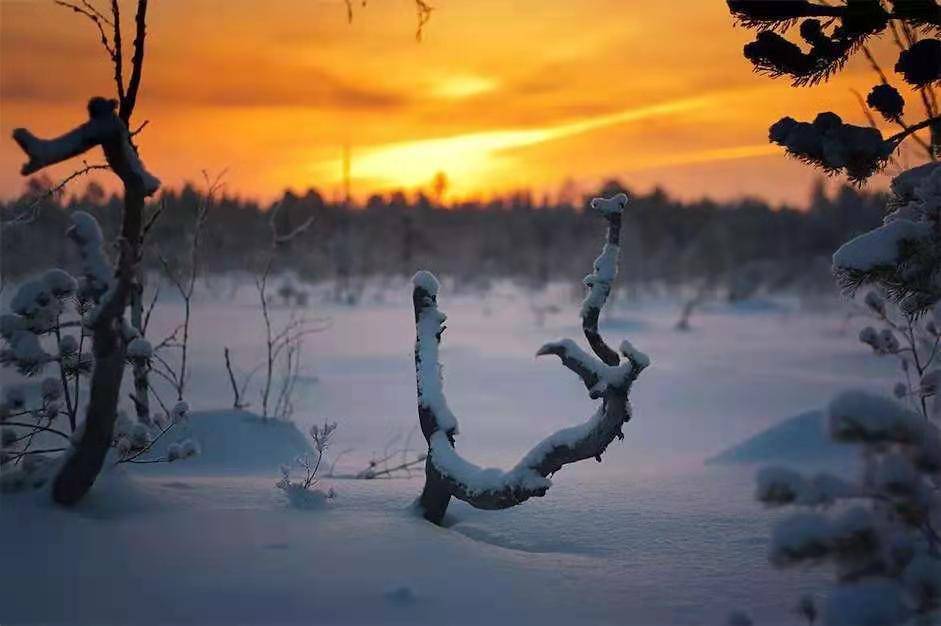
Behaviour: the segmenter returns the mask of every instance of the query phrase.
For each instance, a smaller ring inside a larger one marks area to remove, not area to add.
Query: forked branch
[[[584,280],[588,290],[581,312],[583,330],[594,354],[589,354],[571,340],[552,342],[541,347],[537,355],[554,354],[583,381],[592,399],[601,398],[602,404],[586,422],[556,432],[532,448],[515,467],[508,471],[481,468],[463,459],[453,447],[458,428],[457,420],[447,405],[442,386],[439,346],[446,317],[437,307],[439,283],[429,272],[418,272],[413,279],[413,299],[417,334],[415,352],[419,421],[428,445],[426,464],[426,483],[418,503],[425,519],[440,524],[452,496],[481,509],[501,509],[517,505],[532,497],[544,496],[551,484],[549,477],[565,465],[591,458],[599,460],[611,441],[623,438],[622,425],[632,418],[628,397],[633,382],[650,360],[625,340],[620,346],[620,356],[605,343],[598,330],[598,319],[608,297],[617,270],[621,216],[628,199],[623,193],[609,199],[595,199],[591,204],[608,222],[608,235],[601,254],[594,263],[594,271]]]

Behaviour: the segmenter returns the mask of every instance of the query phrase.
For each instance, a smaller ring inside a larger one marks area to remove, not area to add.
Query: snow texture
[[[930,224],[901,219],[895,219],[876,229],[858,236],[841,246],[833,255],[833,265],[838,268],[862,271],[869,271],[876,268],[896,265],[901,252],[900,247],[901,242],[923,240],[932,236],[932,228]]]
[[[189,414],[184,424],[176,427],[171,433],[179,432],[187,437],[182,441],[165,441],[166,437],[156,442],[152,450],[152,455],[158,457],[174,454],[179,458],[193,457],[184,464],[174,465],[173,471],[209,475],[260,473],[277,474],[282,461],[306,454],[314,454],[309,440],[294,424],[270,419],[266,420],[246,411],[230,410],[213,411],[195,411]],[[141,466],[141,470],[148,473],[162,471],[160,467]],[[180,421],[175,412],[171,408],[171,420]]]
[[[447,318],[438,308],[436,303],[428,302],[420,310],[416,325],[417,341],[417,381],[419,406],[429,410],[435,417],[438,428],[452,436],[459,432],[457,418],[448,406],[443,390],[442,374],[439,357],[439,336],[443,329],[443,324]],[[438,282],[430,272],[418,272],[413,279],[413,284],[424,289],[431,295],[437,294]]]
[[[420,270],[413,276],[412,281],[413,286],[418,287],[424,290],[432,296],[437,296],[440,286],[440,284],[436,277],[430,272],[425,270]]]
[[[96,319],[102,302],[106,302],[109,294],[115,283],[113,269],[104,249],[104,238],[99,224],[93,216],[83,211],[74,211],[71,216],[71,225],[66,234],[77,244],[82,264],[82,270],[89,296],[99,302],[99,306],[92,309],[86,315],[86,323],[93,324]]]
[[[591,207],[604,215],[622,214],[628,203],[628,196],[624,193],[619,193],[609,198],[604,198],[598,197],[591,200]]]
[[[829,464],[848,464],[856,459],[856,451],[849,447],[834,442],[829,435],[823,411],[809,411],[776,423],[756,434],[708,459],[707,463],[732,464],[780,463],[803,466],[808,463]]]
[[[820,559],[828,553],[833,533],[833,527],[827,518],[820,514],[808,512],[790,514],[775,525],[772,532],[769,558],[772,563],[781,566],[785,566],[808,560]]]
[[[847,584],[837,587],[827,598],[824,609],[824,621],[827,626],[883,626],[902,622],[907,615],[899,586],[884,580],[865,580],[854,584]]]
[[[542,456],[537,456],[540,446],[535,449],[519,464],[508,472],[494,468],[481,468],[465,460],[454,450],[445,434],[439,430],[432,435],[430,443],[430,458],[441,473],[464,486],[469,494],[475,495],[487,492],[499,492],[507,489],[533,491],[547,489],[551,486],[551,481],[541,476],[531,468],[534,459],[538,460]]]
[[[774,570],[765,559],[769,512],[752,500],[752,472],[739,467],[701,466],[703,457],[772,424],[774,419],[824,405],[839,389],[863,385],[892,389],[898,368],[847,343],[842,314],[799,309],[793,300],[777,299],[775,309],[747,310],[729,306],[704,309],[697,334],[674,333],[671,326],[676,303],[651,296],[628,308],[611,301],[610,329],[629,327],[663,366],[632,394],[632,402],[651,416],[600,465],[590,462],[568,466],[563,480],[554,480],[554,497],[496,513],[452,502],[446,529],[432,527],[408,510],[423,480],[343,481],[340,499],[321,516],[292,509],[271,485],[281,463],[302,452],[313,421],[340,419],[337,447],[354,449],[339,470],[356,472],[393,432],[407,433],[416,422],[413,353],[402,341],[415,332],[408,290],[370,285],[360,307],[320,304],[317,312],[334,320],[330,332],[312,336],[309,359],[317,384],[300,382],[296,429],[231,410],[204,412],[231,398],[217,347],[250,352],[258,322],[255,291],[243,281],[234,300],[207,294],[194,309],[192,413],[178,432],[201,443],[204,454],[181,463],[107,466],[84,503],[68,512],[50,505],[48,493],[1,496],[0,533],[15,540],[4,543],[1,573],[4,623],[123,624],[131,615],[139,626],[192,623],[221,624],[417,624],[446,622],[455,626],[494,624],[569,626],[573,624],[677,625],[723,624],[732,608],[746,608],[758,625],[808,623],[788,613],[794,599],[833,578],[823,571]],[[572,332],[579,305],[560,297],[563,312],[541,329],[530,323],[529,302],[516,286],[498,280],[487,298],[501,304],[488,311],[479,291],[454,294],[462,322],[448,329],[447,361],[449,402],[475,418],[472,436],[459,448],[484,467],[511,468],[534,441],[567,424],[586,407],[585,388],[555,363],[533,363],[533,347]],[[172,298],[159,301],[152,320],[154,337],[173,332],[183,305]],[[413,604],[393,604],[384,593],[405,585],[415,592]],[[176,428],[154,446],[162,453]],[[3,393],[14,386],[4,377]]]
[[[924,419],[906,407],[891,399],[864,391],[846,391],[837,396],[829,405],[829,430],[835,440],[849,442],[909,442],[916,441],[924,431]]]
[[[31,280],[21,284],[10,302],[10,309],[17,314],[24,316],[31,316],[36,314],[50,303],[52,295],[45,282],[41,280]]]
[[[46,271],[42,276],[42,281],[53,295],[60,298],[72,295],[78,289],[78,283],[72,275],[61,269],[55,268]]]
[[[151,358],[153,351],[151,343],[144,338],[138,337],[129,342],[126,349],[126,353],[129,358],[140,359],[146,360]]]
[[[586,318],[591,310],[598,310],[602,308],[617,274],[620,246],[606,241],[601,253],[595,260],[593,264],[593,272],[585,277],[583,282],[589,289],[582,303],[581,317]],[[619,219],[629,200],[625,194],[620,193],[609,199],[596,198],[591,201],[591,206],[607,218],[612,219],[614,215]]]

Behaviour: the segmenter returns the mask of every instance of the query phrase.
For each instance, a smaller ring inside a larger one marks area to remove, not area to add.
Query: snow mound
[[[235,473],[277,475],[282,464],[291,462],[299,455],[313,452],[310,442],[294,423],[264,418],[249,412],[230,409],[224,410],[193,412],[189,414],[187,421],[154,445],[152,457],[165,457],[175,439],[192,438],[199,444],[200,454],[192,458],[177,462],[138,466],[155,472],[170,471],[216,475]]]
[[[826,463],[851,461],[854,457],[852,446],[839,445],[830,439],[824,414],[820,411],[810,411],[784,420],[734,446],[706,460],[706,464],[742,464],[771,462],[782,463],[796,463],[817,462]]]

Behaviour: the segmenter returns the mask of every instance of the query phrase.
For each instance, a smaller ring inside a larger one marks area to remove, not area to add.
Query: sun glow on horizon
[[[505,181],[501,180],[501,172],[520,162],[515,152],[521,149],[609,127],[706,107],[715,100],[715,96],[703,96],[630,109],[550,126],[526,129],[505,129],[387,144],[368,148],[353,157],[350,170],[351,179],[358,181],[367,181],[379,187],[419,188],[425,186],[437,173],[442,172],[456,185],[454,193],[465,195],[480,187],[500,188]],[[334,184],[341,180],[342,161],[338,159],[314,162],[310,167],[311,174]],[[473,181],[472,186],[462,181]]]
[[[151,11],[145,75],[136,120],[151,122],[137,140],[147,165],[171,188],[200,178],[200,172],[228,169],[230,190],[243,196],[271,200],[287,189],[318,188],[330,194],[343,187],[343,151],[350,149],[353,192],[357,197],[398,189],[428,189],[438,172],[449,178],[448,198],[460,199],[527,188],[537,193],[551,193],[570,180],[591,185],[602,178],[619,177],[636,189],[661,186],[681,197],[760,195],[773,200],[801,201],[806,196],[815,173],[787,160],[765,141],[769,124],[785,114],[807,120],[821,110],[834,110],[855,123],[866,123],[851,90],[867,91],[874,80],[867,65],[855,63],[825,87],[802,89],[754,75],[740,48],[752,35],[734,27],[723,2],[689,3],[680,15],[669,3],[610,0],[441,1],[419,44],[414,41],[413,16],[396,3],[371,3],[349,24],[341,3],[280,0],[277,13],[255,2],[226,2],[222,23],[218,0],[191,0],[186,3],[156,3]],[[25,126],[52,137],[80,120],[89,95],[113,93],[112,73],[88,26],[50,2],[0,2],[0,131],[6,138],[14,127]],[[23,190],[20,150],[8,139],[0,142],[0,196],[10,197]],[[70,173],[70,164],[48,172],[55,180]],[[108,176],[97,178],[111,191],[117,183]],[[734,159],[742,173],[723,166]]]

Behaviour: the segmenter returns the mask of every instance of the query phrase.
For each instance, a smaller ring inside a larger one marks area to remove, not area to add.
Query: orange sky
[[[136,121],[151,120],[138,142],[149,168],[170,186],[227,168],[228,190],[267,200],[288,186],[297,190],[316,185],[330,195],[339,194],[344,143],[351,146],[354,194],[429,186],[436,172],[443,170],[450,180],[449,197],[461,198],[525,187],[555,193],[568,178],[586,187],[612,175],[641,190],[659,184],[683,198],[755,195],[803,203],[814,173],[766,143],[768,124],[786,113],[803,120],[829,108],[858,124],[866,122],[850,90],[854,85],[865,93],[875,81],[860,59],[825,87],[797,89],[752,73],[740,50],[751,34],[732,25],[723,0],[439,0],[421,43],[414,41],[415,17],[412,0],[371,0],[348,25],[343,0],[151,0],[148,55]],[[28,126],[38,134],[59,133],[81,120],[88,96],[113,94],[109,65],[91,24],[48,0],[0,0],[0,195],[9,196],[23,187],[17,171],[23,158],[9,136],[13,127]],[[133,13],[133,3],[124,1],[126,18]]]

